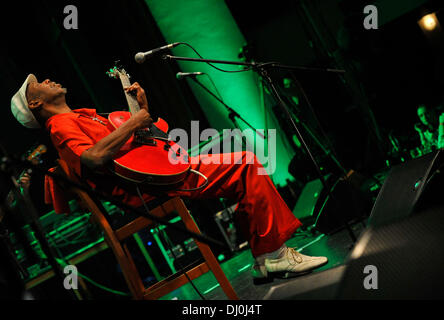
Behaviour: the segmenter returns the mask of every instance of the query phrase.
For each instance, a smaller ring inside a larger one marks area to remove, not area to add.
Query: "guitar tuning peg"
[[[120,60],[116,60],[114,63],[115,69],[120,69],[122,66],[120,62]]]

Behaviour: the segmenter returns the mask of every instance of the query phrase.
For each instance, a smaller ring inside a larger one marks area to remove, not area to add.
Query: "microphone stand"
[[[265,79],[271,91],[274,98],[276,99],[284,114],[291,124],[296,134],[296,135],[304,149],[307,153],[316,170],[323,187],[328,191],[328,187],[322,174],[320,168],[301,133],[288,108],[282,99],[276,87],[267,70],[269,68],[275,68],[291,70],[322,72],[345,73],[346,70],[325,68],[318,68],[298,66],[293,66],[285,65],[275,62],[260,63],[254,62],[244,62],[208,59],[203,59],[183,57],[168,55],[163,55],[162,59],[197,62],[213,63],[233,65],[239,65],[249,67],[261,75],[263,79]],[[353,242],[356,242],[356,237],[347,222],[343,219],[342,223],[347,230]]]
[[[347,173],[343,166],[341,164],[337,159],[333,153],[332,151],[325,147],[308,126],[304,123],[295,115],[294,115],[297,123],[301,123],[306,132],[307,132],[315,143],[321,148],[325,155],[329,156],[345,175]]]
[[[76,296],[72,290],[68,290],[63,287],[63,284],[66,276],[56,259],[56,255],[53,248],[49,244],[42,226],[39,219],[38,213],[26,189],[22,192],[16,178],[12,172],[9,173],[13,185],[12,190],[14,197],[23,213],[26,213],[29,217],[37,239],[41,246],[43,251],[47,257],[49,265],[52,267],[59,286],[61,292],[63,292],[62,296],[68,297],[73,300],[77,300]],[[11,163],[9,158],[5,156],[2,159],[1,169],[4,171],[9,171],[7,165]]]
[[[211,95],[223,105],[226,107],[229,112],[228,116],[235,126],[237,128],[240,130],[240,128],[236,121],[236,117],[242,121],[252,129],[265,140],[267,138],[262,133],[258,132],[256,128],[255,128],[242,117],[233,109],[224,102],[212,92],[207,88],[193,76],[191,76],[191,79]]]

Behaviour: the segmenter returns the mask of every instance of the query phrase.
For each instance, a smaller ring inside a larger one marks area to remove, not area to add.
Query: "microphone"
[[[135,55],[135,61],[140,64],[141,63],[143,63],[146,59],[151,57],[153,55],[158,52],[164,51],[175,47],[182,43],[178,42],[177,42],[175,43],[170,44],[145,52],[140,52]]]
[[[206,74],[202,72],[193,72],[187,73],[179,72],[176,74],[176,78],[179,80],[183,79],[181,78],[190,77],[194,77],[196,76]]]

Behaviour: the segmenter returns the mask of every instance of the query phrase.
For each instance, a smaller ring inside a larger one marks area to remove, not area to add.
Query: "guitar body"
[[[114,173],[130,181],[138,183],[144,183],[156,185],[166,185],[175,184],[182,181],[187,175],[190,169],[189,158],[187,152],[177,144],[167,139],[168,123],[160,118],[154,123],[152,128],[143,130],[143,137],[137,136],[131,137],[122,147],[116,155],[113,162],[113,167]],[[112,132],[131,117],[131,113],[124,111],[117,111],[109,114],[108,118],[109,122],[109,128]]]

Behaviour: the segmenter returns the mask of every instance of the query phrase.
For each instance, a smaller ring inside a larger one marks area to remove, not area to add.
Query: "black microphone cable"
[[[241,70],[225,70],[215,66],[212,63],[208,62],[204,62],[206,63],[217,70],[224,72],[230,73],[234,73],[245,72],[253,69],[253,67],[251,66]],[[204,59],[198,52],[197,50],[193,48],[190,44],[183,42],[179,43],[187,46],[193,50],[197,55],[200,59]]]

